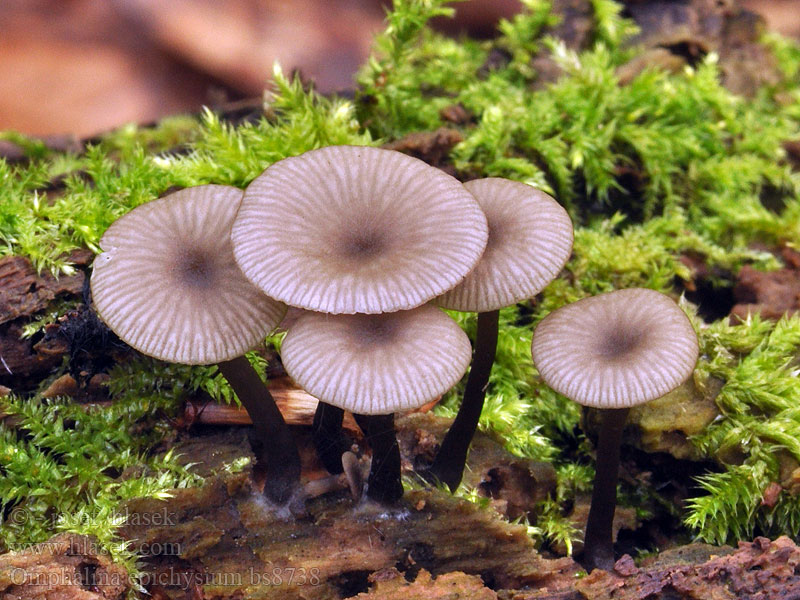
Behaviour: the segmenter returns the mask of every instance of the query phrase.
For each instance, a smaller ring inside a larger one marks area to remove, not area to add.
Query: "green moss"
[[[588,51],[575,53],[548,35],[557,21],[547,0],[523,0],[524,12],[500,24],[498,38],[491,42],[445,39],[427,27],[428,19],[451,12],[441,0],[397,0],[369,61],[359,71],[355,100],[320,97],[277,71],[260,121],[234,126],[213,113],[168,119],[154,128],[124,127],[93,142],[82,155],[61,154],[15,133],[3,134],[25,150],[30,160],[13,166],[0,159],[0,254],[26,254],[40,270],[69,271],[68,251],[84,246],[95,250],[105,228],[123,213],[174,188],[213,182],[244,187],[272,162],[328,144],[374,144],[445,125],[441,111],[454,103],[465,107],[472,119],[458,126],[463,138],[449,157],[462,177],[499,175],[527,182],[554,194],[576,220],[575,248],[567,269],[535,301],[503,310],[496,366],[491,377],[481,427],[501,433],[514,453],[555,462],[559,476],[557,497],[544,503],[536,528],[542,538],[569,544],[575,532],[560,510],[586,488],[592,477],[590,451],[579,430],[579,407],[542,385],[530,360],[531,327],[553,309],[585,296],[621,287],[642,286],[669,292],[692,275],[680,257],[688,253],[703,258],[714,275],[712,285],[725,288],[744,264],[772,270],[780,261],[752,248],[784,243],[800,247],[800,176],[790,168],[782,142],[800,138],[800,47],[775,35],[765,37],[785,79],[747,100],[723,88],[715,54],[676,75],[651,68],[621,86],[617,70],[641,51],[623,44],[636,27],[620,16],[620,3],[592,0],[594,19]],[[9,545],[39,541],[58,528],[93,532],[120,557],[127,556],[115,543],[114,507],[127,497],[165,493],[172,486],[194,482],[173,456],[155,458],[146,454],[147,445],[172,429],[165,419],[188,389],[201,389],[227,402],[233,395],[214,368],[168,368],[149,362],[115,369],[110,386],[115,405],[105,409],[81,409],[65,401],[5,399],[18,425],[0,424],[0,463],[7,475],[0,483],[0,498],[5,508],[29,512],[35,519],[0,524]],[[759,504],[766,483],[786,480],[787,464],[800,463],[800,416],[796,404],[798,318],[771,323],[754,318],[738,325],[697,323],[703,352],[695,377],[699,386],[713,376],[725,382],[717,401],[724,415],[695,440],[701,455],[719,462],[721,471],[702,478],[699,491],[683,515],[690,530],[710,541],[729,541],[758,532],[800,534],[800,509],[787,487],[772,509]],[[534,65],[550,59],[562,71],[559,80],[545,86]],[[116,470],[143,468],[146,478],[117,479]],[[446,414],[456,410],[457,388],[437,410]],[[474,315],[455,315],[470,333],[475,329]],[[45,314],[29,331],[53,317]]]
[[[784,534],[798,535],[800,523],[800,498],[794,489],[782,491],[774,508],[761,503],[768,484],[782,482],[787,465],[800,467],[800,394],[797,357],[800,353],[800,317],[786,318],[774,323],[754,317],[735,326],[721,321],[710,326],[701,337],[703,356],[695,376],[701,382],[709,377],[715,377],[725,382],[717,397],[717,404],[724,415],[693,440],[704,455],[724,464],[725,471],[704,476],[699,482],[705,494],[691,501],[685,521],[704,540],[716,543],[727,543],[761,534],[773,536]]]
[[[3,477],[0,481],[0,498],[7,516],[2,525],[4,549],[18,549],[43,540],[60,530],[94,534],[117,558],[133,568],[136,558],[115,540],[115,530],[122,520],[114,513],[125,499],[143,496],[168,496],[171,489],[199,482],[171,454],[152,456],[148,449],[158,443],[168,431],[163,416],[165,412],[174,413],[176,390],[163,385],[160,389],[133,388],[117,395],[111,407],[83,406],[61,399],[49,400],[12,397],[4,399],[0,409],[14,420],[15,427],[0,427],[0,462],[3,468]]]
[[[233,392],[216,367],[170,365],[145,357],[117,365],[109,373],[108,390],[114,401],[110,406],[77,404],[68,399],[24,398],[13,396],[0,400],[0,413],[13,423],[13,427],[0,426],[0,463],[4,472],[0,482],[0,499],[8,517],[0,524],[3,534],[0,551],[18,549],[45,540],[58,530],[96,536],[103,547],[135,573],[137,557],[116,537],[116,530],[125,520],[117,509],[128,499],[143,497],[168,498],[172,489],[203,483],[203,479],[191,473],[191,465],[171,451],[154,454],[152,450],[174,436],[179,410],[188,394],[203,391],[219,402],[236,401]],[[249,353],[248,357],[263,379],[266,361],[255,353]],[[230,470],[242,469],[243,464],[232,464]]]

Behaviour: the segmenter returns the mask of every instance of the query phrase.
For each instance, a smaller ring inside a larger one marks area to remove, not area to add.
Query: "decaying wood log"
[[[480,577],[459,572],[447,573],[433,579],[430,573],[422,569],[412,583],[407,581],[401,572],[394,568],[374,572],[368,579],[371,589],[369,593],[362,593],[354,598],[364,600],[451,600],[461,598],[473,600],[497,600],[497,594],[485,586]]]
[[[268,387],[286,422],[290,425],[311,426],[318,401],[315,397],[298,387],[289,377],[284,374],[268,381]],[[209,425],[251,425],[252,421],[246,410],[236,406],[196,400],[189,400],[184,407],[184,418],[186,422]],[[351,413],[345,412],[343,428],[360,437],[361,432]],[[434,400],[411,412],[416,413],[426,413],[438,403],[438,398]]]
[[[45,309],[57,296],[66,295],[78,296],[82,291],[85,276],[82,271],[71,275],[62,275],[57,278],[48,272],[37,273],[29,259],[19,256],[0,257],[0,325],[22,317],[28,317]],[[87,266],[94,255],[88,250],[80,250],[72,253],[69,257],[70,262],[79,267]]]
[[[0,598],[18,600],[122,600],[130,588],[130,584],[127,572],[123,567],[112,563],[108,556],[98,552],[98,542],[91,537],[68,534],[61,534],[45,542],[27,548],[19,552],[0,555]]]
[[[283,375],[274,379],[270,379],[268,383],[269,390],[282,414],[285,421],[290,425],[311,426],[318,400],[300,388],[287,376]],[[184,407],[184,417],[187,422],[210,425],[251,425],[252,421],[246,410],[233,405],[225,405],[212,402],[202,402],[198,400],[189,400]],[[344,428],[360,436],[360,431],[351,414],[346,413],[344,423]]]
[[[123,509],[128,521],[121,534],[145,557],[145,583],[163,597],[180,597],[188,591],[209,598],[253,597],[278,598],[343,598],[368,590],[368,576],[381,569],[396,568],[412,579],[423,569],[435,575],[457,571],[470,573],[501,587],[548,586],[555,589],[572,581],[578,566],[570,559],[547,560],[537,554],[525,527],[501,519],[497,511],[481,508],[437,490],[409,492],[399,507],[389,510],[368,503],[354,503],[344,482],[327,488],[333,492],[293,504],[294,515],[285,509],[277,513],[266,505],[250,467],[238,474],[230,474],[229,465],[237,463],[241,457],[252,457],[248,444],[236,427],[205,437],[192,436],[174,450],[209,482],[201,489],[176,490],[170,501],[134,500]],[[470,477],[478,476],[503,462],[521,467],[526,461],[509,456],[495,440],[479,434],[478,450],[472,454]],[[448,421],[428,414],[415,414],[397,419],[401,438],[437,437]],[[304,459],[304,479],[324,475],[313,469],[306,452],[300,452]],[[301,447],[311,446],[301,430],[296,430]],[[404,465],[413,464],[414,456],[404,455]],[[426,427],[434,427],[435,433],[422,433]],[[525,489],[537,496],[547,492]],[[411,450],[425,447],[415,444]]]
[[[193,436],[177,449],[208,482],[201,488],[174,490],[171,500],[133,500],[124,507],[122,535],[144,559],[139,581],[154,598],[227,598],[338,599],[355,596],[363,600],[415,600],[458,597],[485,600],[634,600],[663,597],[767,600],[800,597],[800,549],[787,538],[740,543],[739,549],[695,544],[670,550],[636,565],[628,555],[622,557],[611,572],[596,571],[585,577],[576,577],[580,569],[570,558],[549,559],[536,552],[525,528],[502,519],[495,511],[458,499],[438,490],[410,490],[398,506],[388,509],[364,502],[354,502],[343,485],[330,487],[330,493],[295,503],[293,513],[267,505],[249,468],[234,474],[229,467],[252,453],[238,428],[206,437]],[[40,600],[117,598],[124,590],[96,584],[109,581],[124,581],[124,572],[98,557],[90,546],[64,551],[64,541],[83,538],[58,536],[39,550],[0,556],[0,596]],[[405,451],[423,450],[439,436],[438,426],[446,421],[424,413],[397,419]],[[478,435],[468,476],[485,478],[502,463],[522,468],[521,460],[507,455],[490,437]],[[74,572],[93,573],[94,587],[86,575],[70,588],[35,588],[33,575],[63,568],[63,563]],[[542,489],[529,490],[525,484],[514,491],[515,495],[547,493]],[[413,464],[417,457],[406,452],[403,464]]]
[[[146,566],[156,583],[168,572],[176,575],[164,589],[173,593],[189,590],[188,582],[199,583],[205,597],[220,598],[244,597],[283,598],[344,598],[366,590],[368,576],[375,571],[396,566],[412,579],[423,568],[434,574],[462,571],[481,575],[500,588],[563,586],[571,582],[579,568],[571,559],[543,559],[534,549],[525,527],[508,523],[496,514],[437,490],[408,492],[400,505],[392,509],[364,503],[355,504],[344,494],[334,494],[307,501],[305,514],[296,518],[273,511],[253,488],[246,473],[225,480],[217,479],[202,489],[178,490],[170,501],[139,500],[127,505],[128,524],[122,531],[135,547],[169,549],[166,553],[147,557]]]
[[[21,379],[48,373],[61,362],[67,346],[59,341],[36,345],[34,340],[21,338],[22,326],[38,313],[46,310],[56,298],[79,297],[83,290],[85,275],[81,270],[72,275],[62,275],[57,278],[48,272],[37,273],[29,259],[19,256],[0,257],[0,382],[14,389]],[[79,268],[89,264],[93,255],[89,250],[78,250],[69,255],[69,260]]]

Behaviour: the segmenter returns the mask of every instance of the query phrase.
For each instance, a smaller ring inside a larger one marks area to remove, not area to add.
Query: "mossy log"
[[[151,591],[178,597],[193,586],[201,588],[204,597],[227,598],[242,594],[246,597],[283,598],[342,598],[366,591],[369,577],[382,570],[396,568],[412,581],[423,569],[434,576],[458,571],[481,576],[483,581],[502,588],[559,587],[570,584],[580,567],[569,558],[545,559],[537,553],[525,526],[511,524],[496,512],[438,490],[414,490],[407,492],[401,503],[389,509],[364,501],[354,502],[343,484],[336,490],[277,511],[266,504],[259,490],[259,477],[249,469],[231,475],[225,467],[250,454],[248,446],[233,432],[187,440],[186,446],[176,448],[208,482],[204,487],[176,491],[170,500],[138,499],[123,507],[127,522],[120,532],[145,558],[143,583]],[[552,467],[509,456],[496,441],[482,435],[472,456],[470,478],[492,480],[488,473],[501,469],[518,473],[513,481],[496,482],[485,493],[497,508],[524,511],[556,483]],[[429,414],[412,414],[397,420],[405,467],[409,470],[422,450],[442,436],[448,421]],[[305,478],[321,475],[307,452],[303,452]],[[304,431],[298,431],[303,448]]]
[[[794,570],[800,562],[800,550],[787,538],[741,543],[739,549],[698,544],[676,548],[636,564],[625,554],[610,572],[596,571],[582,578],[580,567],[569,558],[547,558],[536,551],[525,527],[507,522],[492,509],[459,499],[439,490],[410,489],[399,504],[390,510],[364,501],[354,502],[344,488],[295,504],[292,511],[267,505],[250,468],[231,473],[230,465],[252,456],[244,439],[232,428],[228,433],[192,437],[177,449],[207,481],[204,487],[173,490],[169,500],[135,499],[124,505],[122,536],[143,558],[139,580],[128,581],[126,572],[96,551],[97,543],[83,536],[63,535],[24,551],[0,556],[0,597],[32,599],[79,599],[121,598],[134,583],[143,586],[153,598],[269,598],[411,600],[434,598],[465,598],[515,600],[673,597],[680,598],[781,598],[800,589],[800,577]],[[494,498],[490,506],[508,510],[508,497],[545,494],[550,484],[543,465],[511,457],[491,438],[479,434],[467,476],[477,479],[479,491]],[[406,467],[439,438],[447,421],[424,413],[398,419]],[[498,471],[518,473],[516,478],[491,479]]]

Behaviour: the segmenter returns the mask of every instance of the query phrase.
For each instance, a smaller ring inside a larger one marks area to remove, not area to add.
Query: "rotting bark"
[[[800,597],[800,575],[795,572],[800,562],[800,549],[787,537],[783,536],[772,542],[766,538],[756,538],[752,543],[740,541],[738,550],[723,556],[713,555],[706,561],[701,563],[637,568],[630,557],[626,555],[617,562],[612,572],[595,571],[577,583],[576,588],[583,597],[599,600],[638,600],[649,597],[704,598],[763,600],[794,598]],[[515,600],[525,600],[536,596],[520,596]]]
[[[444,574],[434,579],[429,572],[423,569],[412,582],[407,581],[401,572],[394,568],[378,571],[369,576],[370,591],[356,596],[356,600],[451,600],[461,598],[468,598],[472,600],[497,600],[497,594],[492,590],[484,586],[483,582],[480,577],[457,572]]]
[[[149,524],[161,519],[158,525],[141,526],[138,530],[154,534],[136,541],[169,550],[148,559],[140,582],[157,598],[203,597],[216,599],[250,597],[270,598],[335,599],[354,596],[362,600],[415,600],[462,597],[483,600],[640,600],[651,598],[783,600],[800,596],[800,549],[787,537],[740,542],[738,549],[695,544],[668,551],[637,566],[626,554],[608,571],[597,570],[583,578],[576,577],[576,567],[569,559],[547,560],[535,554],[521,528],[492,518],[490,514],[438,493],[414,492],[407,495],[407,520],[358,508],[339,497],[318,500],[306,519],[292,521],[269,515],[254,500],[243,474],[223,482],[218,480],[201,490],[180,490],[181,501],[193,495],[195,514],[169,503],[144,502],[128,513],[129,520],[147,517]],[[92,538],[63,534],[21,553],[0,555],[0,595],[25,600],[94,600],[123,598],[128,587],[126,572],[95,553]],[[448,539],[432,514],[456,519],[455,541],[469,540],[469,547],[461,549],[439,541]],[[500,555],[482,556],[480,548],[497,550]],[[241,527],[255,527],[246,535]]]
[[[624,85],[648,67],[660,67],[675,72],[689,65],[695,65],[711,52],[717,53],[724,85],[735,93],[753,97],[762,86],[772,84],[779,80],[778,70],[773,57],[759,42],[765,27],[764,19],[728,0],[640,1],[627,0],[623,14],[633,19],[641,31],[629,43],[643,48],[643,53],[619,68],[618,75]],[[588,49],[594,42],[594,11],[590,0],[555,0],[552,4],[552,11],[561,17],[556,24],[547,29],[547,33],[563,41],[568,48],[578,51]],[[561,74],[561,69],[548,53],[541,53],[532,60],[538,76],[534,84],[538,89],[556,80]]]
[[[570,559],[546,560],[537,554],[525,527],[508,523],[494,512],[438,491],[409,491],[396,509],[387,509],[365,501],[355,506],[344,483],[335,491],[306,502],[306,515],[293,519],[287,513],[276,515],[267,508],[248,469],[232,476],[225,467],[243,456],[253,456],[233,428],[229,433],[204,438],[192,437],[176,449],[209,483],[202,489],[176,490],[172,500],[134,500],[124,508],[129,523],[121,532],[136,548],[163,550],[145,557],[145,578],[151,581],[171,580],[176,584],[158,589],[166,597],[179,597],[200,581],[198,592],[213,598],[245,597],[306,598],[341,598],[367,591],[368,579],[373,572],[395,567],[412,580],[423,568],[436,576],[458,570],[480,576],[497,587],[547,586],[553,590],[572,582],[579,567]],[[524,460],[508,456],[497,442],[479,433],[471,478],[495,466],[529,473],[516,495],[540,494],[529,489],[532,480]],[[442,436],[449,421],[423,413],[397,418],[400,438]],[[305,477],[312,473],[310,439],[300,438]],[[420,599],[433,583],[420,583]],[[405,467],[413,462],[413,456],[403,455]],[[499,499],[493,504],[502,509],[507,503]],[[436,433],[427,432],[427,426],[434,426]],[[418,444],[406,448],[423,448]]]
[[[778,270],[766,272],[758,271],[747,265],[742,268],[733,291],[736,304],[731,311],[731,316],[737,319],[745,319],[749,313],[758,312],[763,318],[776,319],[800,312],[800,253],[790,248],[786,247],[781,250],[781,256],[786,266]]]
[[[127,572],[123,567],[112,563],[108,556],[97,552],[98,542],[90,537],[71,534],[60,534],[41,544],[35,545],[18,552],[0,555],[0,598],[19,600],[122,600],[130,588],[130,584]]]
[[[298,387],[285,375],[267,381],[268,387],[280,409],[286,422],[291,425],[312,426],[315,413],[318,403],[317,399]],[[187,422],[192,423],[212,425],[252,425],[252,420],[244,409],[231,405],[212,402],[204,402],[195,399],[187,401],[184,407],[184,417]],[[361,437],[361,432],[351,413],[345,413],[342,426],[352,437]]]
[[[398,140],[387,143],[381,147],[401,152],[422,160],[433,166],[441,169],[450,174],[454,174],[449,157],[450,152],[454,146],[463,141],[463,134],[455,129],[441,126],[438,130],[427,132],[417,132],[411,133]]]
[[[128,521],[120,532],[143,556],[141,582],[155,598],[235,598],[338,599],[346,597],[381,600],[460,597],[509,600],[627,600],[663,597],[775,600],[800,595],[800,549],[785,536],[772,542],[763,537],[734,549],[695,544],[666,551],[637,565],[627,554],[608,572],[596,571],[584,578],[576,577],[580,569],[570,558],[548,559],[536,552],[525,528],[500,519],[496,513],[436,490],[407,492],[399,508],[391,511],[363,502],[355,505],[344,488],[307,501],[305,514],[296,518],[268,509],[248,469],[232,475],[226,467],[242,457],[252,457],[249,447],[232,428],[228,434],[190,438],[178,449],[208,482],[204,488],[180,489],[169,500],[140,499],[129,502],[122,510]],[[17,555],[0,555],[0,598],[6,590],[34,600],[73,598],[85,600],[121,597],[113,588],[81,585],[47,595],[33,586],[9,587],[12,568],[17,576],[68,568],[94,573],[95,581],[119,579],[123,571],[94,554],[92,545],[70,551],[60,549],[66,540],[87,538],[61,535],[40,549]],[[405,449],[421,450],[441,436],[447,427],[447,420],[417,413],[398,419],[398,430]],[[522,470],[522,460],[507,456],[492,439],[479,433],[470,460],[479,477],[501,467]],[[413,455],[404,454],[404,464],[413,464]]]
[[[295,520],[268,510],[245,473],[223,480],[217,478],[201,489],[176,490],[174,498],[168,501],[140,500],[127,504],[128,522],[149,524],[124,526],[122,535],[136,546],[176,550],[166,555],[146,557],[146,573],[169,572],[179,574],[176,580],[201,577],[204,597],[229,598],[238,596],[272,598],[342,598],[366,590],[369,574],[395,566],[413,577],[422,567],[435,575],[457,571],[481,575],[498,587],[519,589],[523,587],[560,589],[571,583],[579,568],[571,559],[546,559],[537,554],[524,526],[512,525],[493,513],[439,491],[409,491],[396,509],[388,510],[371,503],[354,504],[345,493],[325,496],[307,502],[307,516]],[[152,515],[160,515],[164,525],[152,526]],[[172,593],[188,589],[179,585],[169,586]]]
[[[78,298],[83,290],[85,275],[81,270],[73,275],[62,275],[56,279],[50,272],[37,273],[29,259],[18,256],[0,257],[0,360],[0,382],[15,388],[25,379],[48,374],[52,369],[60,364],[64,354],[69,349],[63,339],[37,343],[32,339],[21,339],[22,327],[37,314],[46,310],[56,298]],[[81,267],[88,265],[93,255],[88,249],[72,252],[69,258],[76,266]]]
[[[21,317],[28,317],[47,308],[52,300],[61,295],[79,296],[83,287],[84,275],[81,271],[73,275],[62,275],[57,278],[47,271],[38,274],[28,258],[19,256],[8,256],[0,259],[0,325]],[[79,267],[87,266],[94,255],[88,250],[81,250],[71,254],[69,258],[72,263]]]

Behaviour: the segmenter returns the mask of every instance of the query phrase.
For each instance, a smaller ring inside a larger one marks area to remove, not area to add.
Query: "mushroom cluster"
[[[266,497],[285,504],[299,488],[300,462],[296,445],[271,396],[243,354],[258,344],[283,318],[289,305],[296,311],[282,346],[283,364],[295,381],[320,400],[314,421],[314,441],[323,464],[334,474],[353,458],[341,429],[344,410],[352,411],[373,452],[366,496],[389,503],[403,496],[393,413],[421,406],[452,388],[473,361],[461,408],[426,475],[455,489],[460,482],[469,445],[476,428],[495,355],[499,309],[535,296],[562,270],[572,252],[573,232],[568,214],[554,199],[529,186],[495,177],[463,183],[417,159],[393,151],[359,146],[330,146],[276,162],[244,190],[214,184],[189,188],[140,206],[112,224],[102,238],[90,282],[97,313],[121,339],[142,352],[164,360],[189,364],[217,364],[252,418],[263,446],[258,459],[267,468]],[[588,298],[552,312],[539,323],[532,340],[532,358],[545,382],[568,398],[603,411],[594,490],[585,539],[585,566],[608,568],[614,563],[611,539],[621,435],[629,407],[665,395],[691,375],[699,352],[692,323],[668,296],[646,289],[627,289]],[[441,308],[478,312],[478,329],[474,349],[465,333]]]
[[[535,296],[563,268],[572,248],[572,227],[566,212],[552,198],[524,184],[491,177],[465,184],[417,159],[393,151],[359,146],[331,146],[275,162],[244,191],[212,185],[188,189],[139,207],[113,224],[103,238],[91,282],[99,316],[130,345],[154,357],[193,364],[217,363],[253,419],[265,448],[260,459],[268,468],[267,496],[281,503],[291,496],[300,478],[298,453],[274,403],[242,356],[274,327],[288,306],[298,310],[282,346],[282,359],[289,375],[321,401],[314,418],[314,441],[323,464],[332,472],[342,472],[341,458],[350,446],[340,431],[344,409],[353,412],[374,453],[366,495],[388,503],[402,496],[399,450],[394,435],[393,413],[421,406],[453,387],[474,360],[462,407],[428,474],[455,489],[460,481],[468,448],[476,427],[495,351],[499,308]],[[463,330],[436,306],[480,312],[475,354]]]
[[[470,361],[470,344],[466,335],[447,314],[426,303],[455,286],[472,270],[486,248],[488,233],[487,221],[474,197],[455,179],[421,161],[393,151],[368,147],[330,146],[278,161],[248,186],[232,232],[233,251],[244,274],[267,295],[304,310],[289,328],[281,350],[283,365],[296,382],[321,401],[315,419],[315,443],[327,469],[341,472],[340,460],[346,445],[338,435],[344,409],[353,412],[374,453],[367,485],[367,496],[386,503],[402,497],[399,450],[394,434],[393,413],[416,408],[441,395],[461,378]]]

